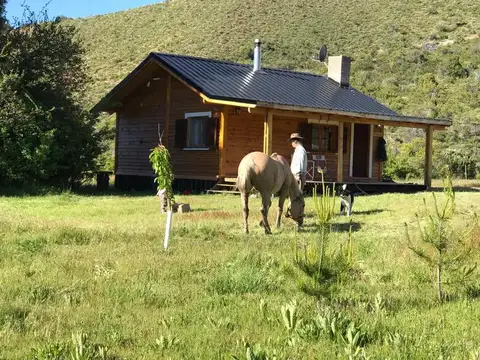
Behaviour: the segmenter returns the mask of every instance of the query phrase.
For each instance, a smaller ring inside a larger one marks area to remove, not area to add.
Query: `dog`
[[[354,202],[354,194],[351,190],[347,190],[347,184],[343,184],[341,189],[339,193],[340,199],[340,215],[344,215],[348,214],[348,216],[351,216]]]

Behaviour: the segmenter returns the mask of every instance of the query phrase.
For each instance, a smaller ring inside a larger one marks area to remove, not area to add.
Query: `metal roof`
[[[264,103],[343,111],[392,116],[398,116],[395,112],[368,96],[351,87],[341,87],[335,82],[323,76],[307,73],[276,69],[262,68],[258,71],[253,72],[253,66],[229,62],[186,56],[158,53],[154,53],[155,58],[179,75],[192,86],[210,98],[246,102],[255,104],[260,102]]]
[[[213,100],[233,101],[255,105],[261,107],[272,107],[288,109],[293,108],[299,108],[305,111],[323,111],[355,116],[371,117],[383,120],[400,121],[410,123],[419,122],[443,126],[450,126],[451,122],[447,120],[422,118],[400,115],[369,96],[362,93],[352,87],[342,87],[337,83],[327,77],[309,73],[278,69],[262,68],[258,71],[253,71],[253,65],[249,65],[189,56],[161,53],[151,53],[141,64],[97,104],[91,111],[104,111],[109,109],[117,91],[148,64],[153,61],[159,63],[177,77],[202,94]]]

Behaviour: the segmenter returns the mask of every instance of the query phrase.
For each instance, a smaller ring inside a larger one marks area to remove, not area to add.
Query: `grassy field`
[[[62,353],[61,347],[72,348],[72,334],[86,333],[92,344],[104,344],[110,356],[123,359],[218,359],[247,358],[246,343],[252,346],[257,356],[250,358],[270,359],[309,359],[348,358],[348,352],[363,347],[363,354],[372,359],[478,359],[480,354],[480,281],[477,273],[469,292],[461,287],[448,289],[453,298],[442,305],[436,301],[432,272],[408,249],[404,234],[404,222],[409,225],[415,235],[415,212],[424,215],[423,198],[431,205],[431,195],[423,193],[410,195],[390,194],[357,198],[352,219],[352,257],[349,268],[334,281],[323,297],[310,277],[295,264],[295,243],[301,259],[307,243],[308,257],[313,253],[317,236],[312,199],[308,198],[305,231],[296,235],[292,223],[284,218],[282,228],[266,237],[258,226],[260,199],[251,200],[251,235],[243,235],[240,199],[234,196],[213,195],[185,196],[178,199],[190,203],[195,212],[175,215],[172,241],[168,252],[163,251],[164,215],[160,215],[158,199],[149,194],[86,195],[65,193],[40,196],[0,197],[0,359],[24,358],[55,359],[45,354]],[[480,212],[480,192],[473,189],[457,192],[458,226],[472,212]],[[326,254],[329,259],[337,258],[347,242],[349,225],[347,217],[336,217],[333,235]],[[286,322],[282,315],[282,307],[296,300],[295,316]],[[93,359],[94,346],[84,346],[84,357],[78,356],[72,359]],[[343,337],[319,328],[321,321],[334,328]],[[359,333],[359,338],[349,338],[349,327]],[[479,255],[479,239],[471,258]]]

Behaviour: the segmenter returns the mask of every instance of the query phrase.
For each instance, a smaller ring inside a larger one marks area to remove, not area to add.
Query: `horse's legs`
[[[286,198],[288,194],[288,188],[282,189],[284,188],[282,188],[279,194],[279,198],[277,214],[276,223],[276,227],[279,228],[281,224],[281,216],[283,212],[284,203]]]
[[[243,208],[244,221],[244,225],[245,233],[248,234],[249,233],[248,224],[248,218],[249,212],[248,205],[249,193],[243,193],[242,191],[241,196],[241,197]]]
[[[261,209],[263,226],[264,226],[266,235],[267,234],[271,234],[271,230],[268,221],[268,211],[271,204],[271,197],[269,193],[263,193],[261,194],[262,198],[262,205]]]

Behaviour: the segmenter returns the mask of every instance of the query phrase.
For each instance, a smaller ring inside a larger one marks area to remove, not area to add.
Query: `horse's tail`
[[[253,186],[251,179],[255,164],[254,165],[253,158],[251,162],[242,161],[238,169],[238,174],[237,179],[236,186],[241,192],[248,193],[252,190]]]

